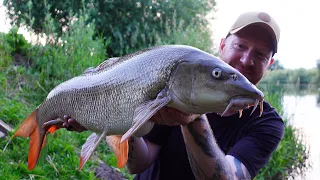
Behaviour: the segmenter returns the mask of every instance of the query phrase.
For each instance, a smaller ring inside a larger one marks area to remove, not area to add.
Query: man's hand
[[[164,107],[160,109],[150,120],[158,124],[166,125],[170,126],[181,125],[186,125],[193,121],[198,117],[201,115],[195,114],[187,114],[180,111],[174,108],[166,107]]]
[[[63,128],[65,128],[70,131],[82,132],[88,129],[85,128],[85,127],[80,124],[75,120],[69,116],[65,115],[64,115],[63,119],[64,121],[62,125]]]

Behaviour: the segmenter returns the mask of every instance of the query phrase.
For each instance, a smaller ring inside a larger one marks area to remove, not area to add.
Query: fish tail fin
[[[18,129],[13,136],[14,137],[29,137],[33,132],[37,125],[36,117],[37,111],[38,110],[36,110],[32,112],[23,122],[19,127]]]
[[[45,136],[45,134],[40,132],[39,126],[38,125],[36,119],[37,110],[36,110],[32,112],[20,126],[17,131],[14,135],[13,137],[30,137],[29,149],[28,160],[28,169],[30,170],[34,169],[37,163],[44,140]]]
[[[128,158],[128,150],[129,152],[128,143],[128,139],[124,140],[121,144],[120,142],[121,140],[121,136],[107,136],[106,139],[107,144],[109,145],[115,154],[117,159],[117,164],[118,168],[122,168],[126,165]]]

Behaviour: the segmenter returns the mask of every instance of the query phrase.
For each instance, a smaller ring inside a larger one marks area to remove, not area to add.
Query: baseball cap
[[[240,15],[230,29],[227,36],[231,35],[229,34],[234,34],[239,31],[243,28],[249,25],[254,24],[258,24],[260,25],[268,31],[273,39],[273,54],[277,53],[279,39],[280,37],[280,29],[277,23],[268,13],[260,11],[253,11],[249,12],[246,12]]]

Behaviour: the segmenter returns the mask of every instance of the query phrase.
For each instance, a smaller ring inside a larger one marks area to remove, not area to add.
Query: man
[[[231,110],[223,117],[215,113],[210,113],[202,116],[184,114],[172,108],[163,108],[151,119],[158,123],[149,134],[142,138],[131,138],[129,142],[129,156],[127,167],[131,173],[137,174],[135,178],[139,180],[152,179],[253,179],[257,174],[261,168],[265,166],[269,159],[271,154],[276,148],[282,138],[284,129],[284,124],[274,108],[266,102],[263,102],[264,109],[261,118],[257,109],[250,117],[251,108],[244,110],[241,119],[238,113]],[[274,19],[264,12],[248,12],[239,16],[239,17],[233,25],[225,38],[221,40],[220,47],[220,58],[238,70],[244,75],[254,84],[258,83],[267,69],[274,61],[273,56],[277,51],[277,47],[279,39],[280,31],[278,26]],[[65,118],[69,120],[63,126],[68,127],[72,126],[75,129],[81,131],[81,127],[71,119]]]

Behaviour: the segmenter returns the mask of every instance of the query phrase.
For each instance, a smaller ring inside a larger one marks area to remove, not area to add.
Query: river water
[[[313,94],[309,94],[299,95],[284,95],[283,100],[283,109],[285,113],[289,119],[291,124],[303,132],[305,140],[310,149],[310,155],[309,159],[312,167],[305,175],[302,179],[309,180],[320,180],[320,111],[319,94]]]

